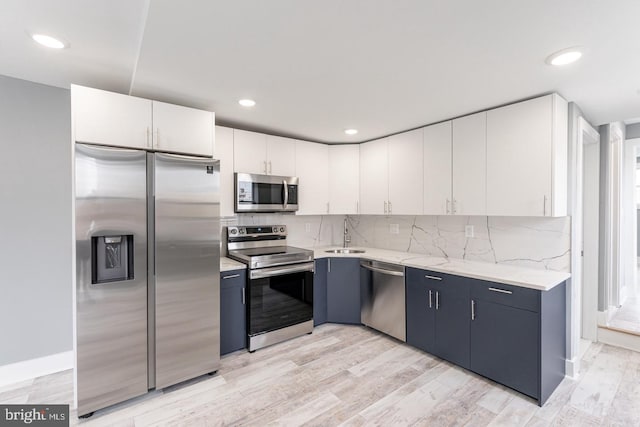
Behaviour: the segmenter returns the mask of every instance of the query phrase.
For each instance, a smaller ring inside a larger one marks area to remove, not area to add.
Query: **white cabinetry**
[[[299,182],[298,193],[299,215],[316,215],[328,213],[329,197],[329,183],[328,172],[329,150],[327,145],[302,141],[296,141],[295,152],[295,166]]]
[[[233,129],[224,127],[215,126],[215,145],[214,158],[220,159],[220,216],[234,216],[234,178],[233,174],[234,152],[234,133]]]
[[[295,176],[295,140],[287,138],[273,136],[260,133],[238,130],[234,130],[234,171],[244,173],[263,174],[289,176]]]
[[[342,214],[351,215],[359,213],[359,190],[360,170],[359,145],[355,144],[328,145],[329,155],[328,180],[329,180],[329,214]]]
[[[439,124],[428,126],[423,129],[424,149],[423,157],[424,161],[423,165],[424,175],[424,214],[429,215],[444,215],[450,213],[451,203],[452,175],[452,122],[448,121]]]
[[[423,214],[423,129],[419,129],[402,133],[388,137],[388,197],[387,214],[418,215]]]
[[[459,215],[486,215],[486,111],[471,115],[453,120],[452,142],[452,198],[451,213]]]
[[[360,145],[360,214],[387,214],[388,204],[388,137],[383,139],[367,142]]]
[[[268,170],[267,159],[266,136],[265,134],[234,129],[234,172],[258,174],[267,174]]]
[[[486,112],[479,113],[430,126],[424,128],[424,215],[485,215],[486,208]]]
[[[160,151],[199,155],[211,157],[213,153],[214,131],[214,113],[202,110],[155,101],[153,101],[153,128],[154,134],[153,141],[154,149]]]
[[[71,90],[72,109],[73,113],[74,139],[78,142],[124,147],[146,149],[153,149],[151,134],[152,130],[152,101],[145,99],[80,86],[72,85]]]
[[[296,176],[296,158],[295,151],[297,141],[293,139],[268,135],[267,136],[267,152],[268,174],[272,175],[291,176]]]
[[[73,115],[74,141],[104,145],[144,149],[212,157],[214,137],[214,113],[206,111],[154,101],[80,86],[72,85],[71,92]]]
[[[422,128],[378,140],[365,143],[360,145],[360,214],[401,214],[406,215],[421,214],[423,209],[423,135]]]
[[[496,109],[487,112],[487,215],[518,216],[565,216],[567,212],[567,154],[568,144],[567,127],[568,121],[567,102],[556,93]]]

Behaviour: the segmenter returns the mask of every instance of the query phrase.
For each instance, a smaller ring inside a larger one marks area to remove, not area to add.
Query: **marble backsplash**
[[[446,216],[378,216],[360,215],[347,217],[351,246],[371,247],[436,256],[559,271],[570,271],[570,217],[550,218],[526,217]],[[312,248],[333,245],[342,245],[344,216],[298,216],[290,214],[244,214],[233,218],[225,218],[221,225],[249,225],[286,224],[289,232],[288,244]],[[465,237],[466,226],[473,226],[473,237]]]

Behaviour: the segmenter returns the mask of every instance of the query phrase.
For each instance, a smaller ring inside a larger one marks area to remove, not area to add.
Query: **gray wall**
[[[0,334],[1,338],[0,365],[72,350],[71,225],[70,91],[16,79],[0,76],[0,231]]]
[[[626,126],[626,132],[625,130],[626,135],[626,139],[629,139],[640,138],[640,123],[635,123]]]

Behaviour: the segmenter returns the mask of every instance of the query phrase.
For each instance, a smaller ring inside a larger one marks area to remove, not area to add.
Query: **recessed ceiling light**
[[[547,58],[546,62],[551,65],[558,66],[562,66],[570,64],[578,60],[582,57],[582,51],[577,47],[572,47],[554,53]]]
[[[239,104],[244,107],[252,107],[256,105],[256,103],[254,100],[250,99],[242,99],[238,101]]]
[[[67,47],[66,43],[54,37],[43,34],[36,34],[31,35],[32,39],[38,43],[49,48],[58,49],[62,49]]]
[[[349,128],[351,129],[346,129],[344,130],[345,134],[350,135],[354,135],[358,133],[358,131],[357,129]]]

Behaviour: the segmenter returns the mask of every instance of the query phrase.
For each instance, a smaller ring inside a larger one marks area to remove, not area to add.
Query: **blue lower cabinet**
[[[313,310],[314,326],[317,326],[327,322],[327,284],[328,262],[327,258],[315,259],[313,291]]]
[[[407,268],[406,281],[406,298],[407,342],[412,345],[465,368],[469,368],[469,323],[471,314],[468,285],[462,277],[411,268]]]
[[[563,379],[565,374],[566,342],[566,284],[562,283],[548,291],[541,291],[478,280],[476,285],[471,288],[471,296],[474,307],[474,318],[471,323],[471,370],[538,400],[539,405],[543,405]]]
[[[360,315],[360,262],[359,258],[328,258],[327,267],[327,322],[349,324],[361,324]]]
[[[435,322],[434,291],[424,284],[422,278],[424,271],[413,268],[407,268],[405,277],[406,293],[406,339],[408,344],[427,352],[434,353],[435,349]]]
[[[479,374],[517,390],[524,394],[537,398],[538,394],[539,326],[539,314],[534,312],[476,299],[474,308],[475,314],[474,319],[471,323],[471,370]]]
[[[542,291],[412,268],[407,268],[406,281],[406,293],[407,343],[537,399],[543,405],[565,376],[566,341],[566,287],[565,282],[548,291]]]
[[[220,289],[220,353],[223,355],[238,350],[246,348],[246,341],[247,337],[246,328],[246,308],[245,301],[246,269],[221,272]]]

